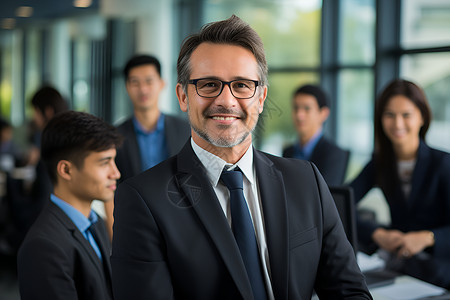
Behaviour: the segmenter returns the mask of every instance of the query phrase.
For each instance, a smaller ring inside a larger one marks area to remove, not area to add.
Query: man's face
[[[116,182],[120,177],[120,173],[115,164],[116,148],[110,148],[112,149],[98,152],[90,152],[84,160],[83,164],[78,168],[72,164],[71,179],[71,191],[74,196],[83,202],[90,202],[95,199],[102,201],[109,201],[113,199],[116,186]]]
[[[249,99],[238,99],[233,96],[228,85],[224,86],[222,93],[214,98],[207,98],[199,96],[196,91],[195,85],[188,84],[186,94],[179,83],[176,90],[182,111],[188,111],[189,118],[193,131],[192,135],[195,142],[204,148],[213,145],[217,147],[232,147],[244,142],[251,143],[251,134],[257,123],[259,115],[262,111],[264,102],[267,92],[267,87],[257,87],[255,95]],[[220,44],[202,43],[192,53],[190,62],[191,70],[190,79],[209,78],[219,79],[223,81],[229,81],[241,79],[259,80],[258,66],[254,55],[248,50],[240,46]]]
[[[316,134],[323,124],[328,117],[329,111],[327,107],[320,108],[315,97],[311,95],[307,94],[300,93],[295,96],[293,100],[293,118],[296,130],[299,135],[305,137],[310,138]]]
[[[158,106],[159,95],[165,85],[164,81],[160,77],[155,66],[150,64],[135,67],[130,70],[126,83],[126,88],[135,110],[143,110],[156,109]]]

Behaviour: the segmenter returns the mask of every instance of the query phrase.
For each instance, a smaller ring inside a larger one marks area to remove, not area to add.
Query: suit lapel
[[[179,142],[180,144],[179,138],[180,136],[178,132],[180,130],[173,125],[175,125],[173,121],[171,116],[165,114],[164,119],[164,133],[167,144],[168,151],[169,157],[174,155],[178,153],[180,147]]]
[[[275,299],[288,299],[288,262],[289,256],[288,249],[288,221],[286,197],[284,183],[282,176],[279,170],[273,167],[273,163],[259,152],[254,150],[254,160],[261,198],[266,234],[266,238],[269,254],[272,285]]]
[[[244,299],[252,299],[252,291],[240,253],[231,230],[214,191],[210,184],[203,167],[191,147],[189,140],[179,154],[178,159],[179,174],[177,176],[177,180],[179,184],[179,188],[183,190],[195,211],[215,245]]]
[[[127,134],[126,135],[130,141],[123,146],[129,147],[126,153],[129,153],[128,156],[130,160],[131,166],[132,174],[139,174],[141,171],[141,156],[139,147],[137,139],[136,133],[132,119],[129,119],[126,123],[126,130]]]
[[[81,245],[81,246],[100,274],[105,274],[105,272],[102,263],[99,258],[90,244],[87,240],[70,219],[58,206],[51,202],[50,205],[50,209],[56,216],[65,227],[71,234],[76,242]],[[109,254],[107,257],[103,257],[103,259],[109,259]]]
[[[418,201],[417,196],[422,185],[421,183],[425,181],[425,177],[428,174],[427,169],[430,162],[430,152],[428,147],[421,141],[419,147],[416,163],[411,180],[411,190],[407,201],[410,206],[413,206],[415,201]],[[418,199],[421,201],[424,199]]]

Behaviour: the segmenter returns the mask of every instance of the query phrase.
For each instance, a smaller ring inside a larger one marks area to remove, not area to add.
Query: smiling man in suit
[[[112,259],[114,296],[116,300],[136,299],[311,299],[314,289],[321,299],[371,299],[326,184],[315,167],[309,162],[277,157],[255,150],[252,145],[252,132],[262,111],[267,92],[267,66],[261,39],[251,27],[236,16],[226,20],[208,24],[200,32],[187,38],[181,48],[177,66],[178,80],[176,91],[181,109],[189,114],[192,137],[178,154],[155,167],[122,183],[116,192],[114,233]]]
[[[55,116],[47,125],[42,134],[41,153],[55,188],[46,206],[28,233],[19,251],[18,260],[19,286],[22,300],[33,299],[59,299],[108,300],[112,299],[110,256],[110,241],[103,221],[91,208],[92,200],[109,201],[113,199],[117,180],[121,176],[115,164],[116,147],[121,143],[122,137],[113,126],[94,116],[86,113],[70,111]]]

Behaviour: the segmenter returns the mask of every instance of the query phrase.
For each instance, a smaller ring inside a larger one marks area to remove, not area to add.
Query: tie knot
[[[243,175],[240,169],[236,168],[235,170],[231,171],[223,171],[221,177],[222,182],[226,185],[229,190],[239,189],[243,189]]]

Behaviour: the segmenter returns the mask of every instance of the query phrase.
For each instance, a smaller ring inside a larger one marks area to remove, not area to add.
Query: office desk
[[[450,293],[444,289],[430,284],[406,275],[402,275],[394,279],[394,283],[383,286],[373,288],[369,288],[374,300],[409,300],[418,299],[422,300],[429,299],[439,300],[450,299]]]
[[[406,275],[402,275],[394,279],[394,283],[369,289],[370,292],[374,300],[450,300],[450,292],[444,289],[427,283],[415,278]],[[318,300],[317,295],[313,295],[312,300]],[[430,296],[421,296],[421,293],[425,293]]]

